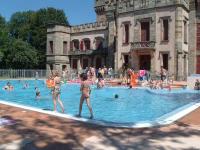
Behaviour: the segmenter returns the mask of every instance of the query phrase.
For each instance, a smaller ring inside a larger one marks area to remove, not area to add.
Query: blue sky
[[[75,25],[84,23],[95,22],[96,18],[96,16],[94,10],[94,0],[0,0],[0,14],[8,20],[12,14],[18,11],[35,10],[37,10],[41,8],[52,7],[62,9],[65,11],[66,15],[68,18],[68,20],[71,25]]]

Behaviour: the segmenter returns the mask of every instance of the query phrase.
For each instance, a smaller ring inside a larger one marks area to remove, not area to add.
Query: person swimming
[[[114,96],[115,99],[118,99],[119,97],[118,93],[117,95],[116,93]]]
[[[23,84],[23,89],[27,89],[29,86],[27,82],[25,80],[24,86]]]
[[[14,86],[12,86],[10,82],[6,82],[8,83],[2,88],[5,90],[11,91],[14,90]]]
[[[38,88],[39,87],[35,87],[36,96],[35,94],[37,100],[38,99],[40,98],[40,92]]]

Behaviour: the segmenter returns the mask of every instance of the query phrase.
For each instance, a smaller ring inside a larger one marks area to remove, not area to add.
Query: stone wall
[[[108,22],[94,22],[96,23],[91,23],[85,24],[74,26],[71,27],[71,32],[72,34],[75,33],[90,32],[98,30],[103,30],[108,28]]]
[[[68,68],[69,68],[69,59],[67,55],[70,48],[70,27],[57,25],[56,25],[49,27],[47,30],[47,48],[46,52],[47,56],[47,69],[49,69],[51,65],[53,68],[51,69],[62,70],[62,67],[65,66]],[[67,53],[64,54],[63,51],[63,42],[67,42]],[[52,51],[50,47],[50,42],[53,42],[53,53],[50,51]]]

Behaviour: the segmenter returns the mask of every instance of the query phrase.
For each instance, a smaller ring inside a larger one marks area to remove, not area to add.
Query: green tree
[[[26,42],[23,41],[19,39],[17,39],[10,37],[11,38],[9,42],[6,44],[10,44],[4,47],[6,47],[4,51],[3,64],[5,64],[6,68],[19,69],[33,69],[37,67],[39,62],[39,57],[36,49],[31,46],[31,45]]]
[[[58,24],[69,25],[67,18],[63,10],[61,10],[53,8],[44,8],[46,9],[41,9],[35,12],[33,11],[21,12],[17,12],[14,14],[12,16],[9,23],[9,29],[11,34],[13,38],[21,39],[26,42],[30,44],[37,50],[39,59],[39,64],[37,67],[43,69],[41,68],[45,68],[46,60],[46,55],[45,57],[46,51],[46,28],[48,24]]]
[[[6,23],[5,18],[0,15],[0,63],[1,63],[4,56],[4,52],[3,49],[4,51],[4,46],[6,42],[8,39],[7,40],[8,32],[8,31],[6,27]]]

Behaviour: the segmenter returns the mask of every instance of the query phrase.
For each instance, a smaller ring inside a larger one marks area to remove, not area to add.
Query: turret
[[[97,22],[102,22],[107,21],[105,13],[105,1],[107,0],[95,0],[95,9],[94,7],[96,14],[97,18]]]

